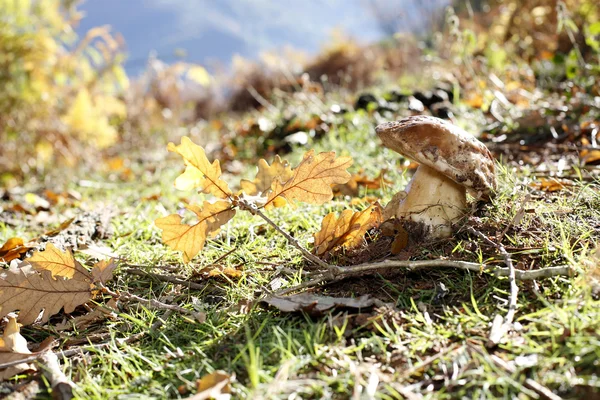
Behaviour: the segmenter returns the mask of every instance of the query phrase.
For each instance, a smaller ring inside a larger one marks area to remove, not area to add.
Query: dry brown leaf
[[[377,203],[370,206],[365,210],[357,212],[350,210],[344,210],[338,219],[334,213],[329,214],[322,220],[321,230],[314,235],[314,245],[316,254],[321,255],[342,246],[349,248],[354,247],[360,244],[366,232],[370,229],[379,225],[382,221],[381,217],[382,209]]]
[[[174,143],[169,143],[168,150],[179,154],[183,157],[186,167],[186,171],[176,178],[175,185],[177,189],[184,190],[189,190],[197,188],[206,194],[211,193],[217,197],[225,199],[230,197],[232,193],[226,182],[221,179],[221,170],[219,160],[216,160],[211,164],[207,158],[203,148],[195,144],[187,137],[182,137],[181,144],[176,146]]]
[[[315,156],[313,149],[305,154],[303,160],[293,171],[293,176],[285,182],[281,182],[277,179],[273,181],[271,188],[271,192],[268,197],[265,207],[278,205],[276,199],[282,197],[289,202],[300,201],[315,204],[322,204],[332,199],[333,195],[331,185],[345,183],[349,180],[351,175],[345,170],[353,164],[351,157],[342,157],[336,158],[334,152],[321,153]]]
[[[571,186],[571,183],[565,180],[561,180],[556,178],[542,178],[537,182],[531,183],[531,187],[547,192],[555,192],[563,190],[567,188],[567,186]]]
[[[406,248],[408,244],[409,235],[407,231],[403,227],[399,227],[396,232],[394,236],[394,240],[391,246],[391,254],[395,255],[399,254],[402,250]]]
[[[201,210],[198,206],[192,205],[188,206],[188,209],[196,214],[198,221],[192,225],[183,224],[181,215],[173,214],[166,217],[157,219],[155,223],[157,227],[163,230],[162,236],[163,242],[174,250],[183,252],[185,262],[189,262],[204,246],[207,236],[212,232],[218,231],[219,228],[230,220],[235,214],[232,204],[226,201],[220,201],[213,203],[205,201]]]
[[[40,272],[45,270],[50,271],[53,277],[63,277],[84,282],[91,283],[92,279],[88,270],[75,260],[70,250],[63,253],[51,243],[47,243],[45,251],[37,251],[31,257],[26,260],[32,265],[35,270]]]
[[[600,161],[600,150],[582,150],[581,154],[580,155],[584,165],[598,164]]]
[[[300,311],[312,314],[320,314],[332,308],[352,308],[359,309],[375,306],[375,300],[366,295],[356,298],[337,298],[317,295],[310,293],[302,293],[297,295],[287,296],[271,296],[264,299],[262,301],[278,309],[283,312],[293,312]]]
[[[198,393],[195,395],[189,398],[195,400],[214,399],[218,400],[231,398],[231,389],[230,384],[233,379],[232,375],[229,374],[224,371],[219,370],[204,376],[196,382],[197,389]]]
[[[20,326],[17,322],[15,317],[9,316],[7,325],[0,340],[0,363],[12,362],[27,358],[32,354],[28,348],[26,339],[20,334]],[[34,364],[23,363],[1,370],[0,371],[0,380],[6,380],[17,374],[30,370],[34,371],[36,368]]]
[[[70,226],[70,224],[76,219],[74,218],[70,218],[62,223],[56,228],[46,232],[45,235],[48,236],[55,236]]]
[[[32,248],[25,245],[23,238],[14,237],[7,240],[4,244],[0,249],[0,260],[8,263],[13,260],[19,258],[29,250]]]
[[[377,177],[372,179],[362,174],[352,174],[350,180],[344,184],[334,185],[333,189],[334,195],[346,195],[354,197],[358,196],[360,187],[363,187],[367,189],[380,189],[383,183],[390,185],[390,184],[394,183],[384,178],[386,170],[382,169]]]
[[[277,155],[270,166],[265,159],[260,159],[258,163],[258,171],[254,180],[253,181],[245,180],[241,180],[240,185],[243,192],[249,195],[256,195],[260,193],[266,193],[271,188],[272,182],[276,179],[282,182],[288,181],[292,177],[293,172],[287,161],[283,160]]]
[[[26,264],[19,268],[13,267],[0,273],[0,318],[11,312],[19,310],[19,321],[26,325],[34,322],[42,311],[44,311],[40,322],[47,322],[50,316],[56,314],[63,308],[66,313],[71,313],[75,308],[91,299],[92,293],[89,282],[76,279],[67,279],[61,276],[52,277],[52,272],[46,268],[39,273],[34,271],[32,265]]]
[[[93,282],[99,282],[104,284],[112,279],[113,273],[117,266],[113,258],[108,260],[102,260],[96,263],[92,269],[91,274],[93,278]]]

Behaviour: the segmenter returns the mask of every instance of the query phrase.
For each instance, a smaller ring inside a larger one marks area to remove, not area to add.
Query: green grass
[[[52,334],[64,341],[98,333],[109,333],[109,346],[64,361],[67,372],[76,383],[78,398],[184,398],[194,393],[197,379],[218,369],[236,375],[232,388],[234,398],[286,399],[294,394],[301,398],[366,398],[397,399],[408,393],[428,399],[489,398],[540,398],[526,383],[528,378],[567,398],[584,398],[600,391],[600,302],[593,295],[591,252],[598,244],[600,221],[600,182],[573,180],[573,186],[555,193],[540,192],[529,185],[537,179],[531,171],[499,165],[499,189],[493,203],[481,207],[462,223],[494,237],[506,231],[502,240],[518,268],[526,269],[560,265],[571,265],[575,276],[521,282],[515,328],[495,350],[485,348],[493,316],[505,313],[509,288],[507,279],[455,270],[381,273],[357,277],[315,289],[320,293],[336,296],[372,295],[390,305],[360,312],[332,312],[320,317],[282,313],[255,303],[249,308],[242,306],[274,291],[276,278],[284,288],[301,282],[306,265],[299,253],[261,219],[240,211],[189,265],[182,264],[181,257],[164,246],[153,219],[178,211],[186,200],[201,201],[199,194],[177,192],[171,184],[181,170],[180,161],[171,158],[156,165],[138,164],[132,168],[137,179],[100,190],[78,187],[75,179],[69,186],[83,195],[78,206],[53,207],[57,222],[82,210],[101,213],[107,208],[116,209],[112,236],[103,242],[126,260],[109,286],[114,290],[129,291],[145,298],[164,299],[208,314],[206,323],[198,323],[181,314],[171,314],[157,331],[149,328],[166,312],[131,303],[119,305],[118,317],[76,332],[56,332],[51,324],[44,329],[35,326],[22,329],[32,343]],[[401,159],[394,153],[381,147],[373,132],[373,116],[359,111],[341,118],[323,139],[308,144],[318,151],[333,151],[354,157],[354,169],[373,177],[385,168],[393,186],[360,194],[380,197],[383,204],[407,182],[407,174],[399,169]],[[442,257],[502,265],[502,256],[461,228],[450,240],[415,244],[411,249],[412,260]],[[337,198],[325,206],[299,205],[269,212],[270,217],[307,247],[324,214],[349,207],[351,198]],[[207,284],[204,290],[194,290],[126,273],[127,263],[152,273],[177,275]],[[32,238],[50,227],[18,214],[19,224],[0,224],[0,242],[15,235]],[[242,269],[242,278],[234,279],[225,276],[207,279],[198,272],[214,263]],[[131,344],[122,344],[122,340],[142,332],[146,335]],[[499,357],[511,366],[513,373],[502,369],[493,357]],[[296,164],[304,150],[296,148],[288,158]],[[439,300],[439,283],[444,283],[448,293]],[[160,192],[159,200],[143,199]],[[101,182],[106,178],[100,175],[89,178]],[[25,375],[9,384],[28,380]]]

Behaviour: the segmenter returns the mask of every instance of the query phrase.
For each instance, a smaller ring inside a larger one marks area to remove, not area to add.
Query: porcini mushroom
[[[467,191],[479,200],[488,200],[491,194],[496,187],[495,162],[487,147],[473,136],[457,126],[438,118],[426,116],[413,116],[398,121],[384,123],[377,126],[376,131],[384,146],[393,150],[411,159],[420,164],[406,189],[407,195],[398,205],[394,215],[399,219],[410,220],[422,224],[430,236],[438,238],[448,237],[452,234],[451,226],[463,216],[467,207],[466,195]]]

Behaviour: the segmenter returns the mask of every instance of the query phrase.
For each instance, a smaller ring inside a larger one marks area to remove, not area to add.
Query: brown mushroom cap
[[[385,146],[419,163],[434,169],[466,188],[473,196],[479,199],[487,199],[496,187],[495,162],[487,147],[473,136],[462,129],[441,119],[428,116],[413,116],[396,121],[381,124],[376,127],[376,132]]]

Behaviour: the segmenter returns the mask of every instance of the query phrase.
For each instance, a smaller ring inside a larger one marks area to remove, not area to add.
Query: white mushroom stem
[[[466,207],[466,188],[433,169],[424,165],[420,165],[406,189],[407,195],[397,208],[396,215],[397,219],[409,219],[413,221],[422,223],[429,228],[431,236],[439,238],[449,237],[452,233],[451,224],[456,222],[464,215]]]

